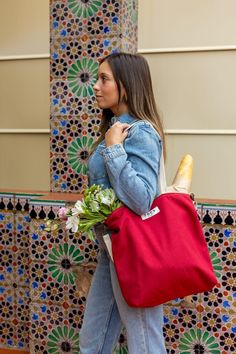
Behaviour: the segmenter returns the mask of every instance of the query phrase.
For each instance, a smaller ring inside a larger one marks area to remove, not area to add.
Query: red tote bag
[[[198,218],[197,211],[188,193],[167,192],[163,153],[162,154],[160,163],[160,189],[162,194],[155,199],[150,211],[143,217],[136,214],[125,205],[117,209],[108,217],[105,223],[112,232],[111,241],[114,264],[122,294],[128,305],[134,307],[152,307],[180,297],[211,290],[217,283],[202,228]]]
[[[217,283],[203,232],[193,202],[188,194],[180,193],[165,193],[155,199],[151,209],[158,213],[144,220],[125,206],[120,207],[111,214],[106,221],[106,225],[112,230],[112,250],[115,268],[122,293],[128,305],[134,307],[150,307],[165,303],[176,298],[211,290]]]

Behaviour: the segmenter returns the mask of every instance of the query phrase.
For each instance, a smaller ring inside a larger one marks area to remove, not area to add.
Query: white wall
[[[185,153],[192,153],[195,162],[192,189],[197,197],[228,199],[236,199],[236,166],[233,161],[236,149],[236,103],[235,99],[236,75],[236,28],[235,24],[236,2],[232,0],[181,0],[177,1],[163,0],[139,0],[139,51],[144,54],[150,64],[155,92],[157,102],[164,121],[164,129],[169,130],[193,130],[193,134],[183,135],[184,134],[167,135],[167,176],[170,183],[173,178],[179,162]],[[195,134],[197,130],[210,130],[209,135]],[[235,135],[225,135],[221,130],[228,130]],[[216,129],[221,135],[212,134]]]
[[[0,27],[1,40],[0,45],[0,55],[8,55],[39,54],[49,53],[49,0],[14,0],[6,1],[0,0],[0,12],[1,16]]]
[[[1,84],[0,91],[0,132],[6,129],[10,131],[16,129],[44,129],[49,130],[49,58],[43,59],[25,59],[28,57],[37,56],[41,57],[45,54],[49,54],[49,0],[12,0],[10,1],[0,1],[0,8],[1,17],[0,26],[0,80]],[[50,173],[49,160],[49,134],[26,134],[0,133],[0,188],[16,189],[49,190]],[[16,58],[24,57],[20,60]]]

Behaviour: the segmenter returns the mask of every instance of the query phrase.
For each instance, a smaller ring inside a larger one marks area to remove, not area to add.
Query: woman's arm
[[[121,201],[137,214],[141,215],[149,211],[153,201],[157,193],[157,180],[159,173],[159,163],[161,154],[162,144],[160,137],[148,123],[142,122],[132,127],[127,138],[124,142],[124,146],[121,144],[112,145],[104,149],[102,153],[108,174],[110,182],[118,197]]]

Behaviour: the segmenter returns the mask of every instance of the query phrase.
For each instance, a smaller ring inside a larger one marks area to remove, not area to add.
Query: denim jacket
[[[149,123],[145,121],[140,121],[130,128],[128,135],[122,144],[115,144],[106,148],[104,140],[101,142],[91,156],[88,162],[88,171],[89,185],[95,184],[99,184],[106,188],[112,187],[120,200],[127,206],[136,213],[141,215],[149,211],[154,199],[159,193],[159,185],[158,181],[160,161],[162,146],[162,142],[160,137]],[[112,123],[118,122],[131,124],[137,120],[128,114],[124,114],[119,117],[112,118]]]

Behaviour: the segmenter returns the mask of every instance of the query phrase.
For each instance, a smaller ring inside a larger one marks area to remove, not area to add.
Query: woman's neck
[[[117,108],[117,109],[112,110],[113,114],[118,117],[126,113],[128,113],[129,109],[128,111],[128,107],[127,105],[123,103],[124,104],[120,104]]]

